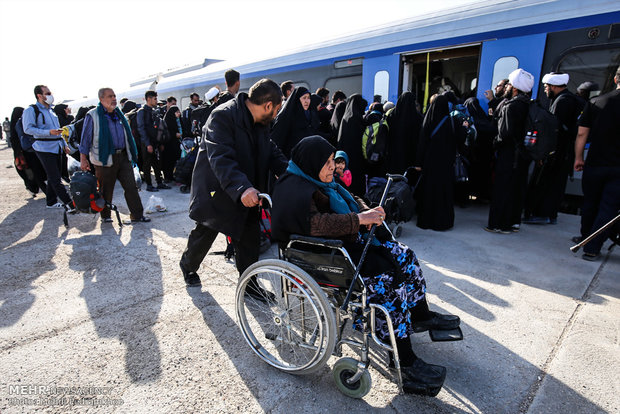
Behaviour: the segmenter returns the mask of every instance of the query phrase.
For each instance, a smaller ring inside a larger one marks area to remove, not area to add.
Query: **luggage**
[[[106,206],[115,211],[119,226],[123,227],[120,219],[120,215],[116,206],[105,201],[99,192],[97,179],[92,173],[85,171],[77,171],[71,176],[70,183],[70,191],[75,209],[80,213],[95,214],[100,213]],[[67,218],[65,213],[65,226],[68,226]]]
[[[373,123],[365,128],[362,138],[362,153],[365,160],[370,164],[375,165],[381,163],[385,156],[389,127],[386,120],[382,119],[381,121]]]
[[[386,214],[386,223],[394,222],[398,223],[403,222],[408,222],[413,216],[415,212],[415,203],[412,189],[406,181],[398,181],[392,183],[388,192],[384,207]],[[368,189],[365,197],[372,207],[379,204],[382,195],[387,182],[386,178],[374,177],[369,180]]]
[[[196,161],[198,150],[198,146],[195,146],[188,152],[186,156],[179,159],[176,163],[173,174],[176,181],[184,185],[189,187],[191,183],[192,176],[194,165]]]

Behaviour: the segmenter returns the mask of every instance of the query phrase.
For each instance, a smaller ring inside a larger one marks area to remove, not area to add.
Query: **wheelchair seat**
[[[296,235],[292,235],[283,252],[283,259],[301,268],[314,278],[319,285],[327,287],[348,289],[355,274],[355,265],[352,261],[341,240],[337,240],[306,236]]]

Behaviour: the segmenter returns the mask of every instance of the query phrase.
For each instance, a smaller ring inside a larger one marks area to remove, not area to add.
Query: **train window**
[[[362,76],[350,76],[344,77],[332,78],[328,79],[325,84],[325,88],[329,90],[331,95],[338,90],[344,92],[347,97],[353,94],[357,93],[361,93],[362,89]]]
[[[620,52],[617,47],[613,48],[589,49],[584,49],[570,52],[563,56],[559,62],[557,72],[568,73],[570,77],[568,86],[570,90],[576,90],[579,85],[584,82],[589,81],[598,83],[601,93],[606,93],[616,88],[613,80],[616,70],[620,64]]]
[[[380,95],[383,101],[387,100],[389,96],[389,72],[384,70],[376,72],[374,79],[374,95]]]
[[[505,56],[507,57],[502,57],[495,62],[493,73],[493,78],[491,88],[493,91],[496,84],[497,85],[499,81],[503,79],[507,79],[510,73],[518,68],[519,62],[517,58],[513,56]]]

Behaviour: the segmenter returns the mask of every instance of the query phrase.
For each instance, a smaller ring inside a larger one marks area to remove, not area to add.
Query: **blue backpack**
[[[15,126],[22,150],[32,152],[32,146],[35,140],[33,136],[25,133],[22,122],[23,114],[18,120]],[[37,106],[38,105],[29,105],[34,109],[35,115],[35,122],[37,122],[38,116],[42,114]]]

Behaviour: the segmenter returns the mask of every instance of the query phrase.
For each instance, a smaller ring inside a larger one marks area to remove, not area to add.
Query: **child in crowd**
[[[351,185],[352,179],[351,171],[347,169],[348,159],[348,155],[343,151],[337,151],[334,158],[335,164],[335,169],[334,173],[335,181],[336,182],[346,188]]]

